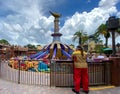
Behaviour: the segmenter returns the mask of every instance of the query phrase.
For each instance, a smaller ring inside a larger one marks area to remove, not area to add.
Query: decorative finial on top
[[[61,14],[50,12],[52,11],[48,11],[56,18],[62,17],[61,16]]]

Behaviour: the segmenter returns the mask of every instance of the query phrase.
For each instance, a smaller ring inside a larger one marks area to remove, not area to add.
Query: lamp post
[[[119,25],[119,19],[114,16],[113,16],[109,17],[109,18],[106,22],[108,32],[109,30],[112,34],[112,49],[113,51],[112,56],[115,57],[116,55],[115,41],[115,31],[118,29]]]

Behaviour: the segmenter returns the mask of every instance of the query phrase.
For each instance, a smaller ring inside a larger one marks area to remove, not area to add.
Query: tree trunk
[[[105,38],[106,41],[105,44],[106,49],[108,46],[108,38]]]
[[[81,45],[81,37],[79,37],[79,45]]]

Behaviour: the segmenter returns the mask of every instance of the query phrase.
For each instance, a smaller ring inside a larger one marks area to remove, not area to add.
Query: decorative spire
[[[56,18],[62,17],[61,16],[61,14],[50,12],[52,11],[48,11]]]
[[[54,16],[55,20],[54,18],[54,33],[50,36],[53,36],[53,42],[56,41],[60,41],[60,36],[62,36],[61,32],[60,34],[59,31],[59,17],[61,17],[61,14],[51,12],[52,11],[48,11],[50,12],[52,16]]]

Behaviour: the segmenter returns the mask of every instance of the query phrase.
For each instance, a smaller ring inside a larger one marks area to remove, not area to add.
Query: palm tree
[[[80,31],[80,30],[76,32],[75,33],[73,37],[73,41],[74,41],[78,40],[78,44],[81,45],[85,43],[88,39],[89,38],[86,33],[87,32]]]
[[[96,34],[101,35],[103,35],[105,38],[105,47],[109,46],[108,45],[108,39],[110,36],[110,32],[107,31],[107,27],[106,24],[102,24],[97,28],[97,32],[93,35],[98,35]]]
[[[97,43],[101,43],[102,41],[99,36],[99,34],[92,34],[94,35],[89,35],[89,39],[93,41],[97,44]]]

